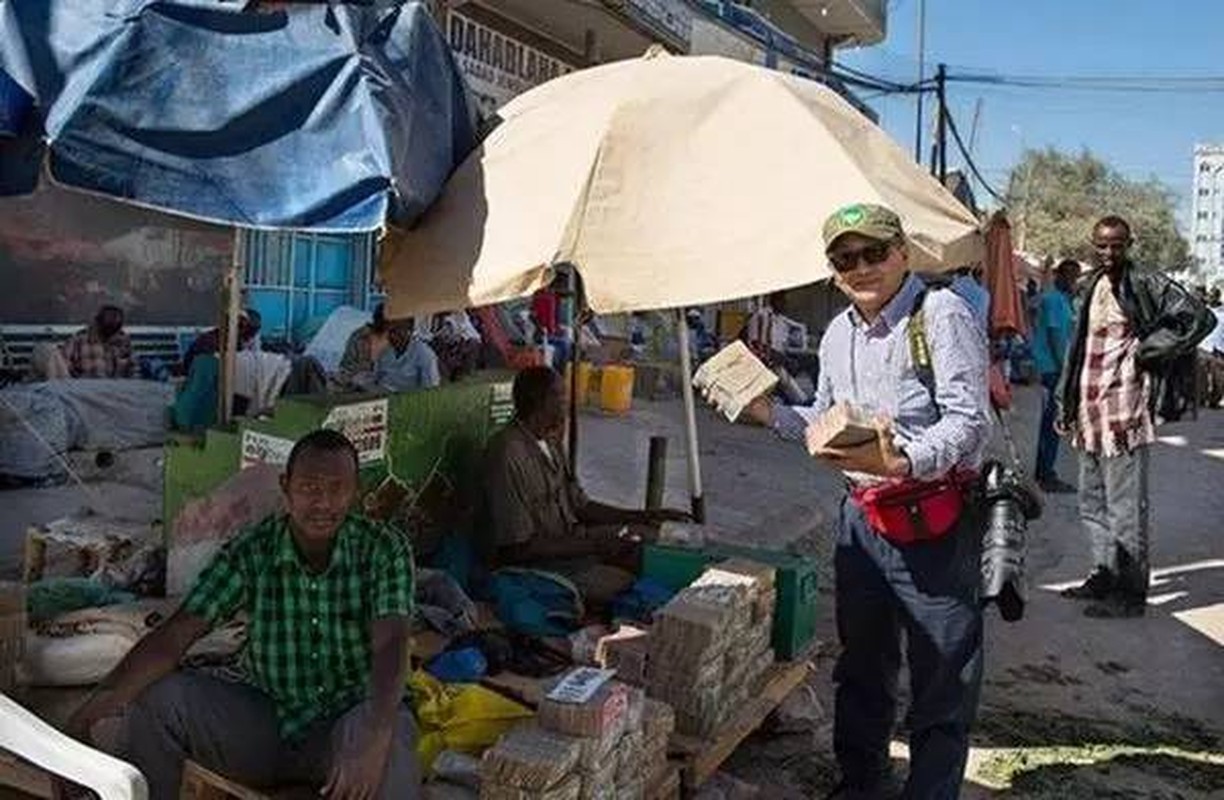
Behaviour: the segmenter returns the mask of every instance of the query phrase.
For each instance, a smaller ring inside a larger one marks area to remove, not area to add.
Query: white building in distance
[[[1191,246],[1196,266],[1195,271],[1199,280],[1209,285],[1215,285],[1224,282],[1224,144],[1204,145],[1195,146],[1191,228]]]

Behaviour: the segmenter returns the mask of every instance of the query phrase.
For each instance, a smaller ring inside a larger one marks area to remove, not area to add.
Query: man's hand
[[[388,724],[369,728],[350,747],[337,751],[330,769],[327,781],[320,794],[330,800],[370,800],[378,794],[383,780],[395,725]]]
[[[814,450],[815,457],[828,461],[839,469],[848,472],[856,472],[890,478],[904,478],[910,475],[912,466],[907,456],[896,447],[890,425],[881,419],[877,424],[878,438],[858,446],[843,448],[819,448]],[[813,436],[816,432],[813,428],[809,428],[808,436]]]
[[[691,513],[672,509],[652,509],[646,511],[645,515],[649,523],[654,524],[669,522],[690,523],[695,521]]]
[[[768,427],[772,424],[773,416],[773,402],[768,396],[764,395],[752,400],[742,411],[736,422],[744,424],[754,423],[763,427]]]

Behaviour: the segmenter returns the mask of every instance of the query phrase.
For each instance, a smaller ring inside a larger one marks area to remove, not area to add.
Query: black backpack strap
[[[923,306],[928,290],[924,288],[916,296],[907,326],[907,334],[912,364],[919,381],[926,389],[933,403],[936,397],[935,377],[929,344],[926,336]]]

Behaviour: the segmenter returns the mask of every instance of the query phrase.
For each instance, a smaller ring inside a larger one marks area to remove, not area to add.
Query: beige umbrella
[[[700,305],[773,292],[814,282],[829,275],[821,234],[826,216],[850,203],[882,203],[898,211],[908,227],[914,267],[933,270],[981,261],[981,239],[975,217],[876,126],[828,88],[812,81],[718,57],[673,57],[654,50],[645,57],[576,72],[543,85],[515,99],[500,111],[503,121],[457,171],[415,231],[388,235],[379,265],[392,317],[498,303],[529,294],[551,281],[553,264],[574,264],[582,276],[588,305],[600,313]],[[695,517],[703,518],[703,502],[692,386],[684,380],[689,484]],[[691,374],[685,320],[678,324],[683,374]]]
[[[490,304],[526,295],[549,282],[552,264],[567,262],[579,267],[591,308],[602,313],[703,304],[756,295],[810,283],[828,276],[820,230],[825,217],[840,206],[858,202],[882,203],[896,209],[909,228],[915,267],[929,269],[977,262],[982,248],[976,219],[881,130],[831,90],[810,80],[718,57],[676,57],[653,51],[645,57],[571,73],[519,96],[501,110],[502,122],[460,168],[415,231],[388,237],[380,267],[392,315],[399,316]]]

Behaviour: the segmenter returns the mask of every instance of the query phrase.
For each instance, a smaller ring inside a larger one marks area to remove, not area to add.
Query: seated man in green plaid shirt
[[[411,710],[404,700],[413,598],[413,565],[409,547],[400,535],[350,512],[358,491],[358,455],[343,434],[320,430],[303,437],[293,448],[282,483],[289,514],[265,519],[227,544],[201,575],[179,611],[136,646],[69,722],[69,733],[86,734],[94,722],[128,708],[128,757],[147,776],[151,800],[177,797],[185,758],[252,787],[307,784],[322,788],[322,796],[341,799],[418,798],[421,772],[415,755],[416,729]],[[192,644],[211,629],[241,612],[248,613],[247,684],[238,684],[175,669]]]

